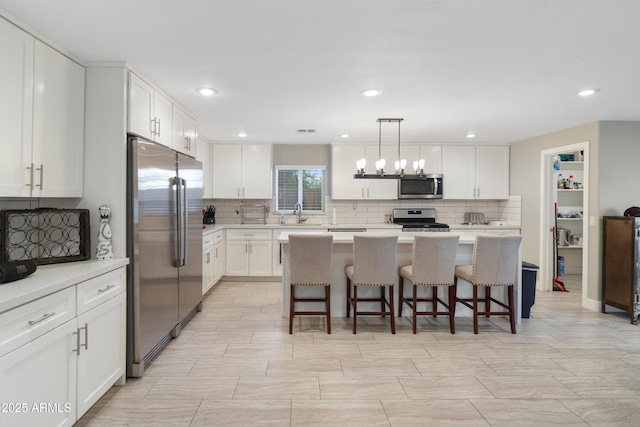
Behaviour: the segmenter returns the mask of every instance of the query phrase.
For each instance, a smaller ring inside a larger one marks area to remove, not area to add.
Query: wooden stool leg
[[[357,310],[357,285],[354,284],[353,289],[353,334],[356,334],[356,330]]]
[[[327,333],[331,335],[331,318],[330,297],[330,286],[325,286],[326,311],[327,323]]]
[[[391,324],[392,334],[396,333],[395,323],[394,306],[394,287],[392,284],[389,288],[389,308],[391,320]],[[384,293],[384,287],[382,287],[383,291]]]
[[[385,313],[384,315],[385,309],[385,288],[386,287],[382,286],[380,288],[380,295],[381,309],[381,313],[382,311],[381,317],[385,317]]]
[[[295,289],[294,285],[290,285],[290,305],[289,326],[289,334],[292,334],[292,326],[294,315],[294,289]]]
[[[403,302],[404,284],[404,278],[403,276],[399,276],[399,290],[398,313],[398,317],[402,317]]]
[[[448,287],[449,307],[450,328],[451,334],[455,334],[455,320],[454,322],[455,316],[455,310],[455,296],[456,286],[454,285]]]
[[[478,287],[477,285],[473,285],[473,316],[474,330],[474,334],[478,334]]]
[[[350,317],[351,299],[351,282],[349,278],[347,276],[346,287],[346,317],[348,318]]]
[[[417,307],[417,287],[414,283],[413,286],[413,334],[417,334],[416,322],[417,324],[417,313],[416,315]]]
[[[434,314],[432,315],[435,319],[437,316],[435,313],[437,312],[438,301],[437,303],[438,290],[438,287],[436,286],[432,286],[432,311]]]
[[[491,297],[491,286],[486,286],[485,289],[485,311],[486,313],[490,313]],[[488,318],[491,316],[488,314],[484,316]]]
[[[515,311],[514,300],[514,294],[513,285],[509,285],[511,286],[508,286],[508,296],[509,314],[511,330],[512,334],[516,333]]]

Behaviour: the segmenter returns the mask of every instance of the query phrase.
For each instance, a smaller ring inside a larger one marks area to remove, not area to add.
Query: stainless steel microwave
[[[420,177],[410,177],[400,178],[398,181],[398,199],[439,199],[443,197],[443,174],[426,174]]]

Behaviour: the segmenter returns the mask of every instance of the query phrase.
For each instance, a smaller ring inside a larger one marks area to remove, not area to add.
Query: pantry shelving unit
[[[564,189],[556,188],[556,199],[558,206],[558,227],[564,228],[570,230],[570,236],[583,236],[584,221],[582,217],[562,217],[574,213],[583,213],[583,198],[584,188],[578,188]],[[564,257],[565,261],[564,274],[582,274],[582,244],[576,244],[570,241],[569,246],[559,246],[559,255]],[[584,161],[561,161],[561,170],[556,173],[556,183],[561,175],[568,179],[572,174],[574,182],[582,184],[584,176],[583,169],[584,165]],[[568,153],[578,159],[579,152]]]

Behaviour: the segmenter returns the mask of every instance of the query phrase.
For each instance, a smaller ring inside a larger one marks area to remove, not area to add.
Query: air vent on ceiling
[[[304,134],[316,133],[316,130],[314,129],[297,129],[296,132],[299,133],[306,133]]]

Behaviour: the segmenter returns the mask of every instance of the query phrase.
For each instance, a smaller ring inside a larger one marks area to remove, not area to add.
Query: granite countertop
[[[129,262],[128,258],[100,261],[90,260],[38,266],[36,271],[28,277],[10,283],[0,284],[0,313],[4,312],[16,307],[51,294],[97,276],[127,265]]]

